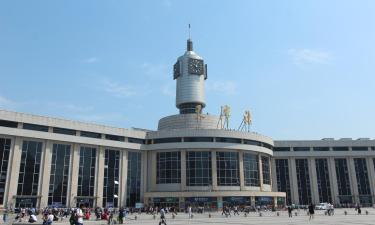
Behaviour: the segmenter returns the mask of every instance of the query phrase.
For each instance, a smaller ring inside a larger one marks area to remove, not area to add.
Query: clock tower
[[[195,113],[199,110],[201,111],[205,106],[205,100],[204,83],[207,78],[207,64],[204,64],[204,60],[197,54],[193,50],[193,43],[190,37],[187,41],[187,48],[185,54],[179,57],[174,65],[174,75],[173,77],[176,81],[176,106],[179,110],[180,114],[184,114]]]

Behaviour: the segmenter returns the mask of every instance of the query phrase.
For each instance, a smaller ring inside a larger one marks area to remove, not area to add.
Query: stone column
[[[349,177],[351,184],[351,188],[352,194],[354,197],[353,201],[355,202],[353,203],[359,203],[359,195],[357,183],[356,173],[355,169],[354,160],[352,157],[348,157],[350,158],[347,158],[348,164],[349,173]]]
[[[292,157],[290,158],[289,159],[289,172],[290,176],[291,194],[291,200],[293,204],[299,204],[299,197],[298,190],[297,175],[295,159],[296,158]]]
[[[120,207],[124,207],[126,206],[127,190],[127,186],[128,168],[128,152],[127,150],[123,150],[122,152],[121,150],[121,165],[120,172],[119,197],[119,205]]]
[[[215,191],[217,190],[218,183],[217,182],[217,171],[216,154],[216,150],[212,150],[211,153],[211,158],[212,174],[212,190]]]
[[[104,179],[105,159],[105,147],[101,146],[100,146],[97,151],[97,158],[96,175],[97,173],[96,180],[96,191],[95,189],[96,197],[96,206],[101,207],[107,207],[103,205],[103,197]]]
[[[240,190],[245,190],[245,186],[244,173],[244,166],[243,155],[243,151],[240,151],[239,154],[239,167],[240,183]]]
[[[147,162],[147,153],[146,151],[142,151],[141,154],[141,175],[140,194],[140,200],[141,202],[143,198],[144,200],[144,193],[146,189],[147,179],[147,163],[144,162]]]
[[[333,201],[332,204],[337,204],[340,202],[338,197],[338,193],[337,176],[336,172],[335,161],[333,157],[331,157],[328,159],[329,171],[329,175],[331,191],[332,201]]]
[[[80,154],[80,148],[79,144],[74,144],[73,146],[73,150],[71,156],[71,163],[70,176],[69,181],[70,179],[70,184],[69,205],[71,207],[76,207],[76,201],[78,185],[79,166]]]
[[[375,173],[374,168],[373,158],[367,157],[366,160],[367,168],[369,175],[368,173],[369,178],[370,188],[372,199],[373,203],[374,202],[375,190],[375,180],[373,178],[375,177]]]
[[[151,168],[152,166],[151,170],[152,174],[151,172],[152,180],[151,178],[152,183],[152,185],[151,183],[152,191],[157,191],[156,189],[157,185],[156,182],[157,182],[156,178],[157,174],[157,153],[153,151],[151,154],[152,159],[151,164]]]
[[[310,185],[312,197],[312,202],[313,204],[317,204],[320,202],[319,199],[319,193],[317,179],[317,175],[315,159],[316,158],[310,158],[308,159],[309,167]]]
[[[187,174],[186,167],[186,150],[181,150],[180,155],[181,153],[181,169],[180,167],[181,173],[181,184],[180,191],[186,191],[186,178]]]
[[[10,165],[10,169],[8,173],[8,182],[9,186],[6,200],[7,202],[4,201],[7,207],[11,207],[14,208],[15,206],[15,196],[17,195],[17,191],[19,175],[20,166],[22,150],[22,140],[20,137],[16,137],[14,141],[13,150],[14,151],[10,151],[10,156],[9,161]]]
[[[271,162],[272,160],[271,169],[271,178],[272,176],[271,182],[272,186],[270,187],[272,187],[272,191],[278,191],[277,185],[277,181],[276,166],[276,161],[272,156]]]
[[[48,200],[49,188],[51,169],[51,164],[52,156],[53,144],[51,140],[47,140],[45,145],[43,157],[43,161],[41,165],[42,170],[41,175],[40,182],[41,180],[40,191],[41,198],[40,207],[43,208],[47,206],[48,206]]]
[[[258,164],[259,174],[260,190],[263,191],[263,172],[262,163],[262,159],[260,154],[258,154],[258,162],[259,162]]]

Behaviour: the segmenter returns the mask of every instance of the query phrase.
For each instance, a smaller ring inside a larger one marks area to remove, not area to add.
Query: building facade
[[[158,129],[154,131],[139,129],[126,129],[0,110],[0,207],[34,207],[61,206],[74,207],[82,203],[92,206],[109,207],[139,207],[143,205],[156,205],[184,207],[188,205],[220,208],[227,204],[248,205],[266,205],[281,206],[292,203],[305,205],[309,203],[328,202],[339,204],[353,203],[372,204],[374,200],[374,177],[375,141],[366,139],[354,140],[288,141],[274,141],[269,137],[254,132],[225,129],[223,115],[217,116],[203,113],[205,103],[204,83],[207,78],[207,66],[202,58],[193,51],[193,43],[188,39],[186,53],[178,58],[174,66],[173,77],[176,81],[176,105],[180,114],[165,117],[159,120]]]

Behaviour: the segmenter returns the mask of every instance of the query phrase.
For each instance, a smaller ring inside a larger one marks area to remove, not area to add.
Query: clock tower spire
[[[187,41],[187,48],[185,53],[177,59],[177,61],[174,65],[174,75],[173,77],[176,81],[176,106],[179,110],[181,114],[197,113],[197,110],[201,111],[206,105],[205,100],[205,94],[204,85],[207,78],[207,66],[204,62],[203,58],[193,51],[193,43],[190,37],[190,23],[189,26],[189,38]]]

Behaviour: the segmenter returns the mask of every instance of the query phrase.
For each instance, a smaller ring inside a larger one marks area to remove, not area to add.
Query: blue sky
[[[206,83],[206,113],[219,114],[221,105],[231,105],[231,128],[237,129],[242,119],[243,111],[250,109],[253,116],[252,130],[279,139],[319,139],[325,137],[374,137],[375,119],[375,1],[354,0],[350,1],[335,0],[239,1],[179,1],[175,0],[141,1],[88,0],[84,1],[0,1],[0,108],[17,111],[129,128],[134,127],[156,129],[160,117],[178,113],[175,107],[175,82],[172,78],[172,67],[177,57],[184,54],[189,22],[196,52],[202,56],[208,65],[208,79]]]

